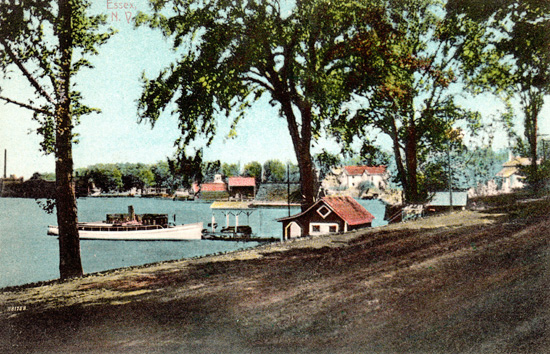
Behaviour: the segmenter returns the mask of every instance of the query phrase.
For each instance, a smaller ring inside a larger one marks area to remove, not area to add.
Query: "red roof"
[[[276,219],[280,221],[296,219],[310,212],[313,208],[317,208],[320,203],[324,203],[343,220],[349,225],[358,225],[370,223],[376,218],[353,198],[349,196],[328,196],[319,200],[304,212],[292,216]]]
[[[373,222],[374,216],[369,212],[353,198],[349,196],[328,196],[321,199],[336,213],[336,214],[350,225],[358,225]]]
[[[386,171],[386,166],[381,165],[383,166],[344,166],[344,168],[348,175],[360,175],[364,173],[365,171],[369,174],[384,174]]]
[[[256,183],[256,181],[254,177],[229,177],[228,182],[229,187],[255,187]]]
[[[222,192],[226,191],[226,184],[224,183],[205,183],[201,184],[200,188],[202,192]]]

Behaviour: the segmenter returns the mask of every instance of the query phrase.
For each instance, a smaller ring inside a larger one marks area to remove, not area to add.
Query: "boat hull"
[[[203,222],[193,223],[164,228],[144,230],[124,230],[114,227],[110,230],[85,230],[85,225],[79,225],[79,238],[85,240],[110,240],[133,241],[169,241],[192,240],[200,240],[202,236]],[[59,231],[57,226],[49,226],[48,231],[48,235],[58,235]]]

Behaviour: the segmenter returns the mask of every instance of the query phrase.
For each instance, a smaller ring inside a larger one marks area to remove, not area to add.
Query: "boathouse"
[[[256,179],[253,177],[228,177],[228,190],[230,197],[240,200],[254,199],[256,192]]]
[[[320,199],[304,212],[288,217],[277,219],[283,225],[283,239],[287,239],[310,235],[312,236],[332,233],[345,232],[361,228],[371,227],[374,216],[369,212],[353,198],[349,196],[328,196]]]
[[[463,210],[466,208],[468,201],[468,193],[465,191],[452,191],[452,193],[445,191],[435,192],[435,193],[431,199],[427,204],[425,209],[427,213],[435,213],[440,212],[447,211],[451,208],[454,208],[458,210]]]

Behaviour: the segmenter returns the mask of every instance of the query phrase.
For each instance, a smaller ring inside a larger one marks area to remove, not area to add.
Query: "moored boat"
[[[203,223],[201,222],[178,225],[172,225],[168,223],[168,216],[165,214],[153,214],[135,215],[133,211],[133,207],[129,206],[129,214],[108,214],[106,222],[84,222],[78,224],[79,234],[80,239],[97,240],[107,240],[168,241],[191,240],[200,240],[202,237]],[[58,226],[48,226],[48,235],[59,236],[59,231]]]

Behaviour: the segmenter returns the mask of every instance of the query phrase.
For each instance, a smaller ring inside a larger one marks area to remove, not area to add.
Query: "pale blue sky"
[[[74,146],[74,160],[76,168],[99,163],[130,162],[153,163],[172,155],[175,151],[173,144],[178,135],[177,118],[168,113],[164,114],[152,130],[149,124],[137,124],[136,102],[141,92],[139,77],[144,70],[152,78],[173,59],[169,44],[157,33],[144,28],[136,30],[127,22],[124,11],[118,11],[119,22],[114,15],[115,11],[107,9],[107,1],[96,1],[93,10],[102,12],[109,16],[110,25],[120,31],[107,44],[100,48],[100,55],[91,59],[97,68],[90,70],[84,69],[77,78],[78,88],[82,92],[88,105],[102,109],[102,113],[85,116],[75,131],[80,134],[80,143]],[[248,112],[246,118],[239,123],[237,138],[229,140],[225,138],[229,131],[230,122],[222,121],[213,145],[205,150],[205,157],[210,160],[219,159],[224,162],[239,162],[243,164],[252,161],[262,162],[271,159],[296,162],[286,122],[278,116],[278,110],[270,106],[266,98],[262,100]],[[8,173],[27,178],[35,172],[54,172],[54,160],[52,156],[45,156],[38,151],[40,139],[33,131],[38,127],[31,119],[31,112],[11,105],[0,103],[0,150],[8,149]],[[1,83],[1,87],[20,98],[24,98],[32,92],[27,82],[16,74],[17,79]],[[484,96],[468,103],[477,108],[487,117],[495,113],[501,106],[488,96]],[[541,133],[550,133],[548,118],[550,112],[547,104],[541,116]],[[136,10],[146,10],[146,0],[134,0]],[[500,138],[496,147],[503,147],[507,143]],[[326,142],[318,147],[329,146]],[[131,8],[132,16],[137,12]]]

